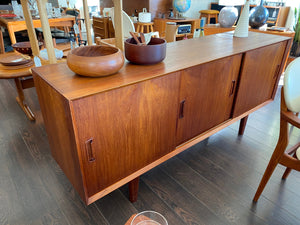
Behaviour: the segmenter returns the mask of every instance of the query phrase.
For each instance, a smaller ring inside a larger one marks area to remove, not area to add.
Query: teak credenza
[[[230,33],[224,33],[193,39],[169,43],[165,60],[159,64],[147,66],[135,65],[128,63],[115,75],[101,78],[87,78],[76,75],[64,64],[53,64],[33,69],[34,80],[53,157],[54,157],[85,203],[90,204],[114,190],[129,182],[131,201],[136,200],[138,188],[138,176],[236,121],[241,120],[240,133],[242,133],[249,114],[268,103],[274,98],[280,76],[290,48],[292,38],[253,32],[249,32],[249,38],[236,38]]]

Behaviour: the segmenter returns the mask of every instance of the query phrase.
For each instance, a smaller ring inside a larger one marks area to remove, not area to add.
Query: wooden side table
[[[138,32],[144,33],[149,33],[154,31],[153,26],[154,23],[152,22],[147,23],[137,22],[137,27],[136,32],[140,33]],[[144,32],[144,28],[146,28],[145,32]]]
[[[31,76],[31,71],[30,69],[35,66],[33,65],[28,67],[17,69],[5,69],[0,63],[0,79],[14,79],[18,95],[16,99],[18,103],[26,115],[29,119],[29,120],[34,121],[35,117],[28,105],[26,104],[23,89],[34,87],[34,84],[33,79]],[[17,54],[15,53],[3,53],[5,54],[0,54],[0,59],[4,58],[12,54]]]

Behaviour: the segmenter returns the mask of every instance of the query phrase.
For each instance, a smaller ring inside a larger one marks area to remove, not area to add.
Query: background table
[[[30,108],[26,103],[25,95],[24,94],[23,90],[25,89],[34,87],[34,84],[31,71],[31,67],[32,68],[36,66],[34,64],[30,66],[24,68],[12,69],[13,68],[8,69],[1,65],[0,63],[0,79],[14,79],[18,96],[16,98],[17,101],[20,106],[28,118],[29,120],[34,121],[35,119],[34,113],[32,112]],[[0,54],[0,59],[1,59],[14,54],[18,54],[20,53],[11,52],[9,53]],[[64,51],[64,50],[68,51],[69,47],[68,45],[60,45],[62,46],[57,46],[57,48]],[[49,64],[49,62],[45,60],[41,60],[43,65]],[[65,62],[65,59],[62,59],[57,61],[59,63]]]
[[[15,32],[23,30],[26,30],[27,28],[25,21],[26,20],[20,19],[14,19],[0,18],[0,26],[6,28],[8,31],[12,45],[13,44],[17,43],[16,42]],[[75,22],[75,17],[70,15],[66,15],[58,18],[50,18],[48,19],[50,27],[56,27],[54,26],[61,27],[73,27],[76,21]],[[32,19],[34,28],[38,28],[42,27],[41,22],[39,19]],[[80,35],[81,37],[81,32]],[[1,44],[1,39],[0,42]]]
[[[34,67],[34,63],[33,65],[25,68],[17,69],[6,69],[5,70],[3,66],[0,66],[0,79],[14,79],[18,95],[16,98],[17,101],[20,106],[25,113],[28,118],[33,121],[35,120],[34,114],[32,112],[25,102],[25,98],[24,94],[23,89],[34,87],[34,85],[30,68]],[[8,53],[0,54],[0,59],[4,58],[12,54],[18,54],[13,52],[14,53]]]

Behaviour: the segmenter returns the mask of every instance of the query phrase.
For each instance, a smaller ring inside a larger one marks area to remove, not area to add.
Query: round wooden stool
[[[152,22],[145,23],[139,22],[137,22],[137,27],[136,32],[147,33],[153,32],[154,31],[153,26],[154,23]],[[144,30],[145,27],[145,32]]]
[[[201,10],[199,11],[200,15],[200,20],[203,17],[207,18],[206,19],[206,24],[209,24],[210,23],[210,19],[213,18],[215,18],[215,22],[218,23],[218,17],[219,11],[217,10]]]

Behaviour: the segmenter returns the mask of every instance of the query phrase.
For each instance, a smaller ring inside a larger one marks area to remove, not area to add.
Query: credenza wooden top
[[[72,100],[132,84],[188,68],[194,66],[229,56],[245,52],[254,49],[291,39],[292,38],[282,36],[253,32],[249,32],[249,37],[245,38],[241,38],[233,37],[233,32],[227,32],[203,37],[198,39],[192,39],[168,43],[166,57],[163,62],[153,65],[134,65],[127,62],[117,74],[105,77],[97,78],[90,78],[77,75],[69,69],[66,63],[49,65],[32,69],[34,75],[38,74],[41,77],[66,98]]]

